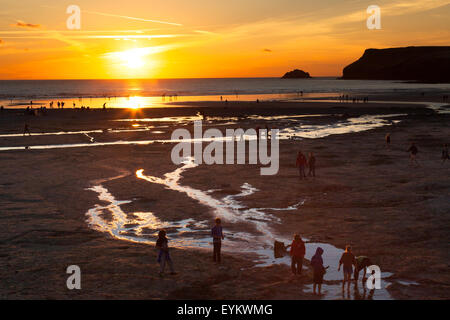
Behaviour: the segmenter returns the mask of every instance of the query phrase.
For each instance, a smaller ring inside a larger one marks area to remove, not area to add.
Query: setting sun
[[[141,50],[146,48],[135,48],[137,49],[132,49],[117,53],[116,58],[121,61],[121,63],[129,68],[134,69],[145,66],[145,62],[143,58],[147,53],[143,50]]]

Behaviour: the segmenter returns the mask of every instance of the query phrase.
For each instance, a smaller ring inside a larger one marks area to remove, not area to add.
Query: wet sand
[[[155,250],[151,244],[153,229],[144,229],[148,244],[123,240],[89,226],[87,213],[93,208],[108,207],[109,202],[98,199],[99,193],[88,189],[101,184],[117,200],[128,201],[119,207],[130,221],[136,220],[136,212],[150,212],[161,222],[175,223],[190,218],[205,225],[193,235],[195,239],[205,237],[216,213],[208,206],[183,193],[137,177],[136,171],[142,169],[145,175],[161,178],[179,168],[170,161],[171,144],[158,142],[140,145],[118,145],[31,150],[34,145],[89,144],[92,137],[95,142],[138,141],[169,138],[173,129],[179,127],[191,128],[191,122],[139,122],[111,121],[116,119],[194,116],[199,109],[209,117],[226,117],[223,121],[211,121],[209,127],[264,127],[266,121],[248,116],[313,115],[325,115],[297,120],[308,126],[323,125],[367,114],[408,114],[390,119],[401,121],[364,132],[333,135],[318,139],[280,140],[280,172],[275,176],[259,176],[259,165],[203,165],[183,171],[179,184],[199,190],[218,200],[242,193],[242,184],[247,183],[260,191],[238,198],[243,213],[246,208],[285,208],[301,202],[294,210],[263,210],[273,236],[283,240],[298,232],[310,241],[329,244],[341,249],[349,242],[357,255],[368,255],[385,272],[393,275],[389,278],[388,296],[373,293],[373,298],[414,299],[448,299],[450,276],[448,271],[449,251],[449,163],[442,164],[440,160],[441,147],[450,134],[449,115],[439,115],[424,106],[364,104],[302,103],[205,103],[167,109],[90,111],[48,110],[47,115],[38,117],[24,116],[20,110],[4,110],[0,117],[1,135],[21,133],[24,122],[28,123],[32,132],[93,131],[86,134],[33,135],[29,137],[1,136],[1,147],[30,145],[31,149],[1,151],[0,205],[2,209],[0,224],[1,299],[11,298],[190,299],[318,299],[311,292],[312,275],[307,261],[302,278],[294,278],[285,264],[258,266],[258,256],[232,249],[225,252],[222,266],[214,265],[209,247],[181,246],[171,251],[178,275],[159,278]],[[298,148],[308,152],[313,151],[317,158],[317,177],[300,182],[294,163]],[[232,243],[233,235],[242,233],[254,235],[251,241],[269,240],[269,235],[259,233],[253,220],[232,222],[224,218],[224,227]],[[82,291],[66,289],[66,266],[78,264],[82,272]],[[170,237],[174,244],[192,236],[188,232],[195,226],[187,221],[187,225],[172,227]],[[407,149],[411,140],[419,146],[419,168],[409,167]],[[347,298],[339,295],[337,281],[328,280],[324,289],[324,299]],[[267,122],[270,127],[288,128],[293,123],[278,118]],[[350,298],[370,298],[370,293],[364,293],[361,284],[357,293],[352,289]],[[388,150],[384,144],[385,132],[391,132],[392,146]],[[111,219],[111,212],[104,209],[104,221]]]

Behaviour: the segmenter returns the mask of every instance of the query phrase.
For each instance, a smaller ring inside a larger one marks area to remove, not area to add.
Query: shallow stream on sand
[[[307,124],[298,119],[310,116],[293,115],[289,116],[270,116],[266,117],[260,116],[250,116],[266,122],[269,121],[284,122],[283,127],[279,132],[277,136],[279,140],[299,139],[308,138],[322,138],[330,135],[360,132],[394,124],[400,122],[399,118],[407,116],[406,114],[390,114],[386,115],[365,115],[357,117],[350,117],[346,119],[340,119],[333,123],[329,124]],[[139,126],[128,129],[89,130],[83,131],[53,132],[49,132],[31,133],[32,136],[65,135],[73,135],[80,134],[88,138],[87,142],[60,144],[34,145],[12,146],[0,146],[0,151],[29,150],[40,150],[91,147],[121,145],[146,145],[154,143],[177,143],[182,141],[180,140],[164,139],[154,138],[138,140],[118,140],[99,142],[91,134],[102,135],[111,133],[132,132],[138,132],[142,131],[157,134],[165,133],[162,130],[150,131],[156,127],[152,126]],[[205,142],[218,141],[227,141],[233,137],[225,137],[193,139],[185,139],[184,142],[192,142],[201,141]],[[171,117],[179,124],[188,124],[197,119],[196,117]],[[29,139],[29,136],[24,137],[22,133],[10,133],[6,134],[0,134],[0,138],[5,138],[22,137],[22,139]],[[250,135],[244,134],[244,140],[255,140],[257,135]],[[217,125],[224,125],[224,123],[207,121],[208,126]],[[239,122],[228,122],[225,124],[238,124]],[[125,121],[137,119],[121,119]],[[155,128],[161,128],[166,126],[158,126]],[[314,118],[318,115],[310,115]],[[150,122],[156,119],[149,119]],[[141,119],[142,122],[147,119]]]
[[[180,168],[165,174],[163,178],[145,174],[143,169],[136,171],[136,177],[155,184],[159,184],[168,189],[180,192],[210,208],[211,219],[200,221],[190,218],[172,222],[159,220],[153,212],[134,212],[128,215],[121,209],[121,205],[129,203],[134,200],[118,200],[100,183],[88,189],[98,193],[99,198],[104,204],[98,204],[87,212],[88,222],[91,227],[99,231],[108,233],[118,239],[143,243],[154,245],[159,230],[163,228],[167,230],[171,246],[186,248],[209,248],[213,246],[210,231],[212,218],[221,217],[228,226],[232,225],[247,224],[252,225],[257,231],[256,233],[227,231],[225,240],[223,244],[223,250],[228,252],[241,253],[245,256],[255,255],[255,267],[262,267],[274,264],[281,264],[290,265],[290,257],[275,259],[273,255],[273,246],[274,240],[282,241],[286,244],[291,242],[292,235],[281,235],[276,233],[271,226],[283,223],[280,219],[269,212],[297,210],[304,203],[305,199],[299,199],[298,203],[293,203],[284,208],[248,208],[239,200],[259,191],[247,183],[242,184],[240,193],[223,197],[219,200],[210,195],[218,190],[202,191],[179,183],[183,172],[197,166],[192,159],[187,159]],[[372,291],[367,290],[360,284],[358,289],[351,288],[350,293],[342,293],[340,281],[343,275],[337,269],[338,262],[343,250],[326,243],[314,243],[304,239],[306,243],[306,259],[310,260],[317,247],[324,249],[323,257],[325,266],[330,266],[324,278],[325,282],[322,290],[326,299],[361,299],[365,298],[376,299],[393,299],[386,289],[391,283],[384,279],[393,275],[386,272],[382,273],[381,289]],[[306,285],[307,291],[312,291],[311,285]]]

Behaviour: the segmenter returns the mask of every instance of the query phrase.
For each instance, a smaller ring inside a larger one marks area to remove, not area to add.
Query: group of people
[[[415,143],[416,142],[411,142],[410,146],[407,150],[408,153],[409,151],[410,157],[410,165],[419,166],[419,164],[417,161],[417,155],[419,152],[419,150]],[[446,160],[450,160],[450,157],[448,148],[448,144],[444,143],[442,148],[441,157],[442,162],[445,162]],[[390,149],[391,140],[391,136],[388,132],[385,136],[386,147]]]
[[[171,101],[173,100],[176,101],[178,97],[178,94],[176,93],[172,95],[168,95],[165,93],[164,93],[160,96],[162,97],[162,101],[165,101],[166,97],[168,97],[170,102]]]
[[[65,104],[65,102],[61,101],[62,102],[58,101],[57,102],[57,107],[63,109]],[[54,108],[53,107],[54,102],[52,100],[49,104],[50,108]]]
[[[363,98],[357,97],[349,97],[349,95],[340,95],[338,98],[340,102],[345,102],[352,101],[353,103],[357,103],[362,101],[364,103],[368,103],[369,99],[369,97],[361,97]]]
[[[163,276],[166,264],[170,265],[169,266],[171,276],[177,274],[174,269],[172,260],[169,252],[168,241],[165,230],[160,230],[158,234],[158,238],[156,242],[156,247],[159,251],[157,260],[160,264],[160,276]],[[211,230],[211,235],[213,239],[213,262],[220,264],[221,262],[221,245],[224,235],[222,227],[220,218],[216,218],[214,227]]]
[[[342,290],[345,291],[345,285],[347,285],[347,291],[349,291],[352,280],[352,275],[355,282],[355,288],[358,282],[360,271],[363,271],[363,284],[366,279],[367,268],[373,264],[367,256],[360,256],[356,257],[352,252],[351,246],[347,245],[339,261],[338,267],[338,271],[343,267],[343,273]],[[299,234],[295,234],[292,243],[285,248],[290,248],[291,266],[291,270],[294,275],[302,275],[303,262],[306,251],[305,244]],[[310,263],[313,270],[313,294],[321,295],[321,289],[325,273],[329,266],[324,266],[324,262],[322,257],[324,250],[319,246],[312,257]],[[158,236],[155,247],[159,250],[157,260],[160,265],[160,276],[164,275],[166,263],[169,267],[171,275],[176,275],[171,257],[169,251],[168,241],[165,230],[160,230]],[[221,245],[224,235],[220,217],[216,218],[214,227],[211,230],[211,236],[213,239],[213,261],[219,265],[221,262]]]
[[[366,278],[367,267],[373,264],[367,256],[360,256],[356,257],[352,252],[351,246],[347,245],[344,252],[339,260],[338,271],[343,267],[343,275],[342,290],[344,291],[346,283],[347,285],[347,290],[350,290],[350,284],[352,280],[352,274],[355,281],[355,286],[357,286],[360,271],[363,270],[364,272],[362,280],[364,282]],[[311,259],[311,265],[313,269],[313,294],[321,295],[321,287],[323,282],[323,278],[329,266],[325,267],[322,256],[325,251],[319,246]],[[294,275],[301,275],[304,257],[306,251],[304,242],[298,234],[295,234],[292,243],[287,247],[290,247],[291,265],[291,270]]]
[[[305,155],[301,152],[303,151],[298,151],[296,162],[296,167],[298,167],[300,180],[301,179],[305,179],[307,177],[306,172],[306,168],[308,167],[309,169],[308,176],[311,176],[315,177],[316,159],[312,151],[309,154],[307,158]]]

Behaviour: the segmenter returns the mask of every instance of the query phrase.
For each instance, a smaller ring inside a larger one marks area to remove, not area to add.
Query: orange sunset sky
[[[340,76],[343,67],[360,57],[365,49],[417,45],[450,45],[450,0],[400,0],[396,1],[324,0],[309,1],[299,0],[229,0],[225,1],[197,0],[132,0],[123,1],[103,0],[21,0],[2,0],[0,4],[0,79],[92,79],[115,78],[185,78],[208,77],[277,77],[294,68],[300,68],[316,76]],[[65,24],[69,16],[65,11],[69,5],[78,5],[81,9],[81,30],[68,30]],[[368,30],[366,26],[368,5],[378,5],[381,9],[381,30]]]

